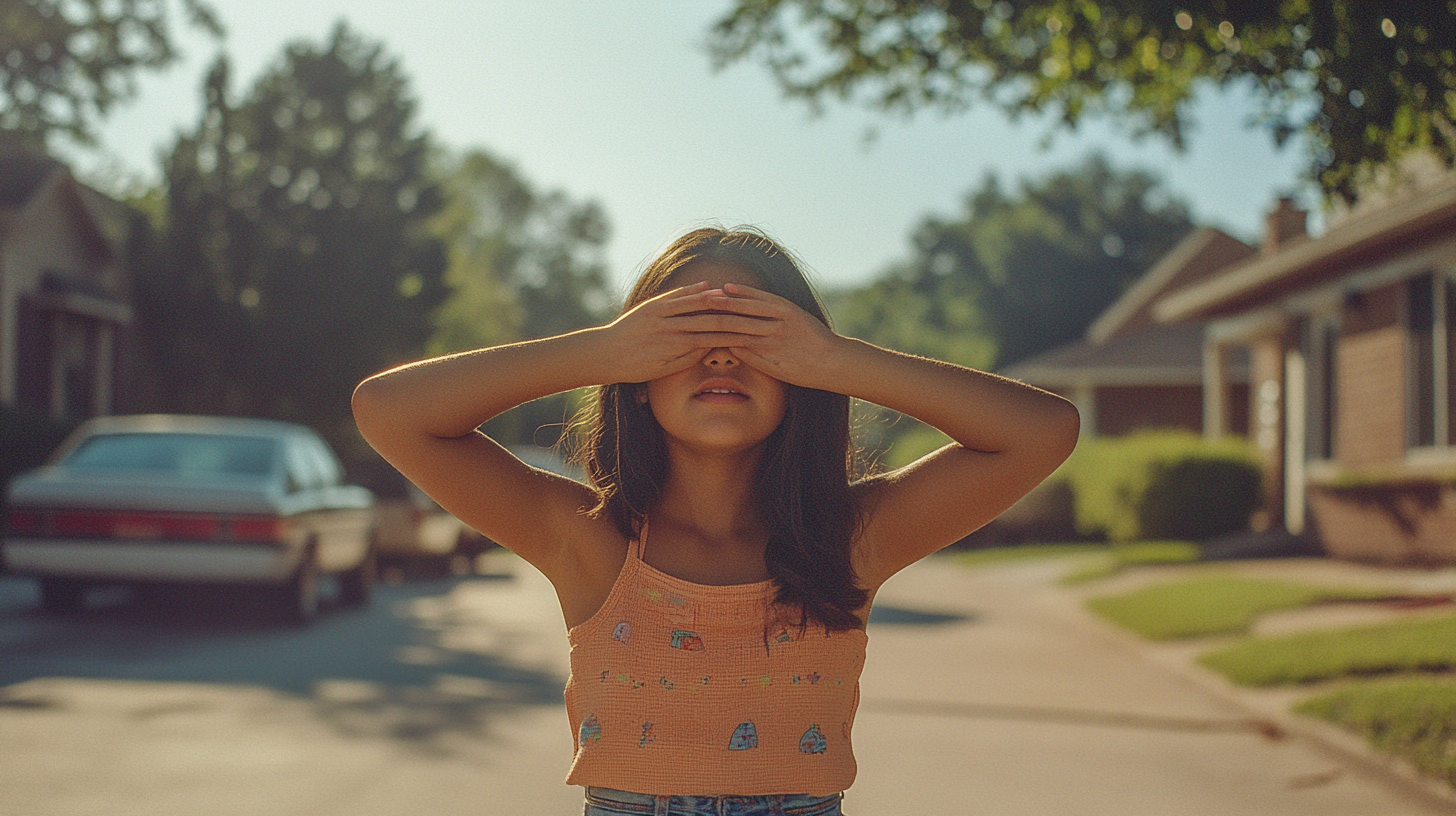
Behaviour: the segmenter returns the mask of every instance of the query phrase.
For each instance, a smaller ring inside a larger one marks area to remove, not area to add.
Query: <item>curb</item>
[[[1046,605],[1063,607],[1055,611],[1070,617],[1076,624],[1095,631],[1187,683],[1215,697],[1253,724],[1272,724],[1276,730],[1264,732],[1267,739],[1295,738],[1381,782],[1394,791],[1421,804],[1446,809],[1456,809],[1456,790],[1440,781],[1422,774],[1406,760],[1376,751],[1361,738],[1330,723],[1296,716],[1281,703],[1254,698],[1253,693],[1235,687],[1221,675],[1187,661],[1183,656],[1160,651],[1155,645],[1096,617],[1082,606],[1083,596],[1056,586],[1049,586],[1059,603]]]

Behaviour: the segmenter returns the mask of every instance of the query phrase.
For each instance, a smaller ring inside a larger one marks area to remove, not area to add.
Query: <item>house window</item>
[[[1303,344],[1307,367],[1306,407],[1307,411],[1306,432],[1306,449],[1308,458],[1315,460],[1334,459],[1337,390],[1335,381],[1337,344],[1339,332],[1336,314],[1324,314],[1311,317],[1304,324]]]
[[[1410,447],[1448,446],[1456,443],[1456,374],[1452,369],[1456,361],[1456,282],[1444,274],[1427,274],[1412,279],[1407,285],[1408,325],[1409,339],[1407,362],[1407,442]]]

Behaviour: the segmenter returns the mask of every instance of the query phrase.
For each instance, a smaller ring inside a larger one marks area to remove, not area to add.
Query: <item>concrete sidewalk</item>
[[[1065,561],[1026,562],[967,569],[933,558],[892,579],[876,601],[879,609],[904,607],[965,615],[965,621],[919,626],[874,626],[855,741],[862,771],[846,802],[850,813],[883,814],[971,813],[984,814],[1242,814],[1374,815],[1453,812],[1451,801],[1376,768],[1359,753],[1339,753],[1289,727],[1289,717],[1195,676],[1181,664],[1188,656],[1159,651],[1094,619],[1081,608],[1081,596],[1156,576],[1127,576],[1102,586],[1068,590],[1055,582],[1069,567]]]
[[[105,661],[82,676],[51,668],[0,690],[0,816],[196,815],[363,816],[408,813],[534,816],[581,813],[580,790],[563,785],[572,739],[558,696],[522,692],[564,679],[568,655],[552,588],[533,570],[507,559],[513,580],[465,580],[434,594],[389,587],[369,613],[328,618],[306,636],[232,630],[180,645],[171,635],[144,661]],[[1301,737],[1274,740],[1248,721],[1281,717],[1187,672],[1176,655],[1117,632],[1081,611],[1080,593],[1055,586],[1066,563],[1035,562],[971,569],[933,558],[900,574],[883,589],[877,602],[855,736],[861,772],[845,803],[853,816],[1088,814],[1186,816],[1397,816],[1453,812],[1449,803],[1347,754]],[[36,659],[57,637],[92,638],[107,660],[104,627],[55,624],[24,610],[0,618],[0,664]],[[322,659],[306,686],[246,682],[247,665],[209,676],[198,668],[280,654],[297,663],[320,649],[339,649],[346,660]],[[333,667],[367,658],[388,664],[352,675]],[[1096,591],[1157,576],[1152,572],[1099,584]],[[398,667],[408,668],[407,681],[389,679]]]

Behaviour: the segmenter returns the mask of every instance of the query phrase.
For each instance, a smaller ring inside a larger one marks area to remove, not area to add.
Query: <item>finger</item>
[[[705,281],[700,282],[667,290],[644,301],[639,307],[649,304],[664,304],[674,302],[701,294],[709,289],[709,282]]]
[[[791,305],[795,305],[786,298],[768,291],[736,283],[725,283],[723,289],[729,296],[744,300],[754,300]]]
[[[694,349],[710,350],[716,348],[740,348],[745,343],[753,339],[740,333],[724,332],[698,332],[689,334],[685,337],[693,344]]]
[[[704,300],[714,309],[755,316],[766,319],[782,319],[787,316],[788,310],[793,304],[777,303],[770,300],[735,296],[727,294],[719,295],[710,290],[704,293]]]
[[[764,336],[772,332],[775,327],[773,322],[745,315],[711,312],[704,312],[674,316],[669,319],[674,330],[694,333],[713,332],[723,332],[757,336]]]

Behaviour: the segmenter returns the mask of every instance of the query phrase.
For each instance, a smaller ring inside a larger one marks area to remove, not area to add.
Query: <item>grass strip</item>
[[[1155,641],[1213,635],[1245,633],[1256,616],[1269,611],[1298,608],[1323,601],[1378,598],[1390,596],[1389,591],[1366,588],[1325,586],[1308,583],[1219,575],[1153,585],[1122,594],[1088,599],[1087,604],[1091,610],[1112,622]]]
[[[1342,690],[1305,700],[1294,707],[1296,713],[1327,720],[1363,736],[1377,750],[1405,758],[1424,773],[1456,786],[1456,680],[1429,678],[1404,678],[1397,680],[1356,684]]]
[[[1126,567],[1138,565],[1176,564],[1196,562],[1201,558],[1201,548],[1195,543],[1183,541],[1148,541],[1144,542],[1114,543],[1096,557],[1088,559],[1085,563],[1061,579],[1061,583],[1068,585],[1080,584],[1114,575]]]
[[[1200,655],[1197,661],[1242,685],[1259,686],[1300,683],[1351,675],[1366,675],[1391,672],[1444,670],[1456,667],[1456,615],[1383,624],[1306,632],[1275,637],[1256,638]]]

